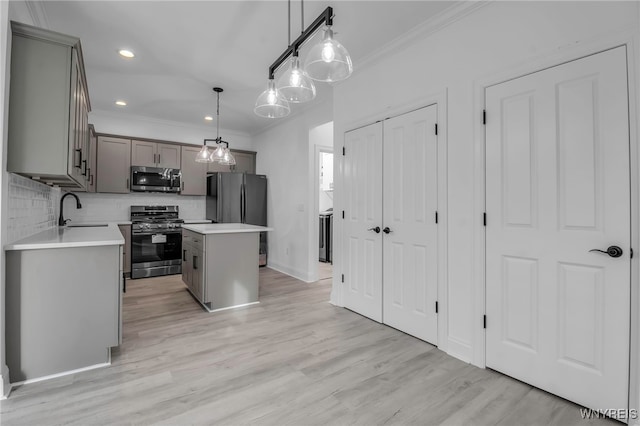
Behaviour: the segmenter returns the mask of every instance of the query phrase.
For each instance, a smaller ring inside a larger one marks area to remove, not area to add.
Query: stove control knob
[[[144,224],[144,227],[148,229],[149,227],[150,229],[150,224],[146,223],[148,224]]]

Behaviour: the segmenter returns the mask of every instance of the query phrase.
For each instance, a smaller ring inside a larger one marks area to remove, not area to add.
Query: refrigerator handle
[[[245,223],[246,221],[246,214],[245,210],[246,206],[245,194],[246,196],[245,189],[245,183],[241,184],[241,211],[240,209],[241,215],[241,223]]]

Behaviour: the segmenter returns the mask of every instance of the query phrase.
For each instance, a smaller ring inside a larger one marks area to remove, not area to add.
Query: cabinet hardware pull
[[[159,165],[161,161],[160,159],[161,155],[159,154],[157,154],[158,160],[157,158],[157,162]]]
[[[87,160],[82,160],[82,164],[84,171],[82,173],[83,176],[87,176],[87,170],[88,172],[87,165]]]
[[[82,150],[80,149],[75,149],[76,158],[77,160],[77,164],[74,164],[74,167],[79,168],[81,168],[82,158]]]
[[[127,178],[126,181],[126,189],[129,189],[129,178]]]
[[[90,176],[90,185],[93,186],[94,184],[94,176],[92,173]]]
[[[193,259],[193,269],[196,270],[198,269],[197,260],[198,256],[195,256],[194,254]]]
[[[187,260],[186,257],[186,249],[183,249],[183,259],[181,260],[185,261]]]

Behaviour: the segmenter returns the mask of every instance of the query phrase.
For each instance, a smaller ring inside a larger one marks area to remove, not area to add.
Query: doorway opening
[[[333,148],[333,122],[329,122],[313,128],[309,132],[310,149],[313,154],[312,158],[313,164],[312,192],[313,200],[311,204],[310,219],[311,234],[310,243],[310,272],[315,281],[330,280],[333,276],[333,193],[334,189],[333,168],[334,163]]]

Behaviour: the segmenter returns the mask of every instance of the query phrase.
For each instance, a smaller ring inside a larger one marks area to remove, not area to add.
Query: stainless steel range
[[[131,257],[132,267],[131,278],[140,278],[174,274],[181,274],[182,248],[181,225],[184,221],[180,219],[178,206],[131,206],[132,235],[131,239],[132,249]]]

